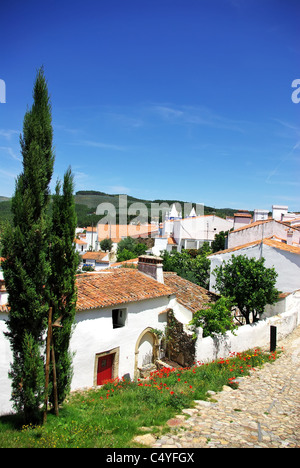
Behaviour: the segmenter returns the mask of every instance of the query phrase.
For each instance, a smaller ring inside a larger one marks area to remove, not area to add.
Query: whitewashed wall
[[[166,314],[158,315],[169,306],[169,300],[167,296],[146,301],[142,301],[126,304],[120,304],[120,308],[127,308],[127,322],[125,327],[113,329],[112,322],[112,309],[119,306],[96,310],[78,312],[76,315],[76,326],[71,341],[71,351],[76,353],[73,360],[74,373],[72,381],[72,390],[93,386],[94,379],[95,359],[96,355],[118,347],[120,348],[119,363],[119,378],[128,373],[132,379],[134,376],[135,354],[135,346],[140,335],[147,327],[160,329],[163,330],[166,323]]]
[[[11,412],[12,410],[12,403],[10,402],[11,392],[11,382],[8,377],[8,373],[10,368],[10,364],[13,359],[9,341],[3,334],[8,331],[7,329],[6,322],[8,317],[7,313],[0,312],[0,415]]]
[[[229,356],[231,352],[241,352],[258,347],[270,347],[270,326],[277,326],[277,341],[290,334],[300,323],[300,291],[295,291],[284,303],[284,307],[285,311],[281,314],[270,317],[250,325],[242,325],[236,332],[236,337],[229,331],[224,337],[219,340],[210,337],[202,338],[202,331],[199,327],[199,333],[196,345],[196,361],[203,362],[208,362],[221,357],[225,358]]]
[[[204,241],[214,241],[215,235],[222,231],[226,231],[232,228],[233,224],[232,220],[226,220],[217,216],[204,216],[191,218],[187,218],[179,220],[174,220],[173,225],[173,234],[174,238],[179,245],[182,239],[192,239]]]
[[[274,235],[286,240],[287,238],[287,226],[274,220],[268,222],[256,225],[239,231],[235,231],[229,232],[228,237],[228,248],[232,248],[235,247],[266,238],[270,237]],[[292,242],[298,244],[300,241],[300,231],[294,229],[293,232]]]
[[[265,265],[268,269],[274,267],[278,275],[276,283],[276,288],[282,292],[292,292],[300,288],[300,255],[292,253],[271,247],[264,244],[263,247],[259,244],[235,251],[208,256],[211,261],[210,272],[210,283],[209,290],[216,293],[215,286],[215,276],[213,272],[217,266],[218,267],[225,261],[227,262],[232,256],[245,255],[249,258],[253,258],[258,259],[262,257],[265,258]]]

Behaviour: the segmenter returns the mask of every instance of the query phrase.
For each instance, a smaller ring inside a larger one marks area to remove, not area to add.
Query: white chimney
[[[293,239],[293,230],[291,229],[290,228],[287,232],[287,245],[292,245]]]
[[[254,211],[253,222],[265,220],[269,219],[268,218],[268,210],[259,209],[255,209]]]
[[[288,206],[274,205],[272,205],[272,216],[274,220],[281,221],[284,215],[286,215],[288,212]]]

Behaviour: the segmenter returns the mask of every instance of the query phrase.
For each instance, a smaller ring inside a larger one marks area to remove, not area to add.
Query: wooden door
[[[112,375],[113,354],[108,355],[104,356],[98,358],[97,377],[97,385],[103,385],[106,381],[111,379],[113,377],[112,376]]]

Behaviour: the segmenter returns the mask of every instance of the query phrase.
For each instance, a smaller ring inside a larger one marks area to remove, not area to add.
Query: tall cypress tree
[[[72,374],[72,357],[69,350],[69,345],[75,316],[77,295],[76,294],[75,278],[79,262],[78,255],[75,250],[74,243],[76,224],[77,221],[73,191],[73,177],[70,168],[64,175],[63,187],[61,195],[61,182],[57,181],[55,194],[53,197],[51,239],[51,259],[52,273],[49,282],[51,290],[51,302],[53,310],[53,321],[59,320],[62,328],[53,328],[53,341],[55,356],[57,383],[58,403],[62,402],[70,389]],[[50,399],[53,403],[53,394],[51,394]]]
[[[43,338],[47,323],[50,295],[48,279],[51,271],[49,255],[49,222],[47,211],[50,196],[49,185],[53,173],[54,157],[52,145],[53,133],[50,101],[43,69],[39,69],[34,86],[32,108],[26,112],[23,125],[23,134],[20,138],[21,150],[23,158],[23,171],[16,181],[15,192],[12,201],[13,225],[6,231],[3,241],[3,256],[7,259],[2,264],[6,286],[9,294],[10,313],[7,324],[9,338],[13,354],[13,361],[10,374],[12,381],[12,400],[17,411],[24,413],[26,421],[34,421],[38,419],[43,396],[44,381]]]

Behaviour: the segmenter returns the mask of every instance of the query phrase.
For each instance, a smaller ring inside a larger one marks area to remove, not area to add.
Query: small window
[[[112,311],[112,316],[113,328],[120,328],[125,326],[127,316],[127,312],[126,309],[115,309],[113,310]]]

